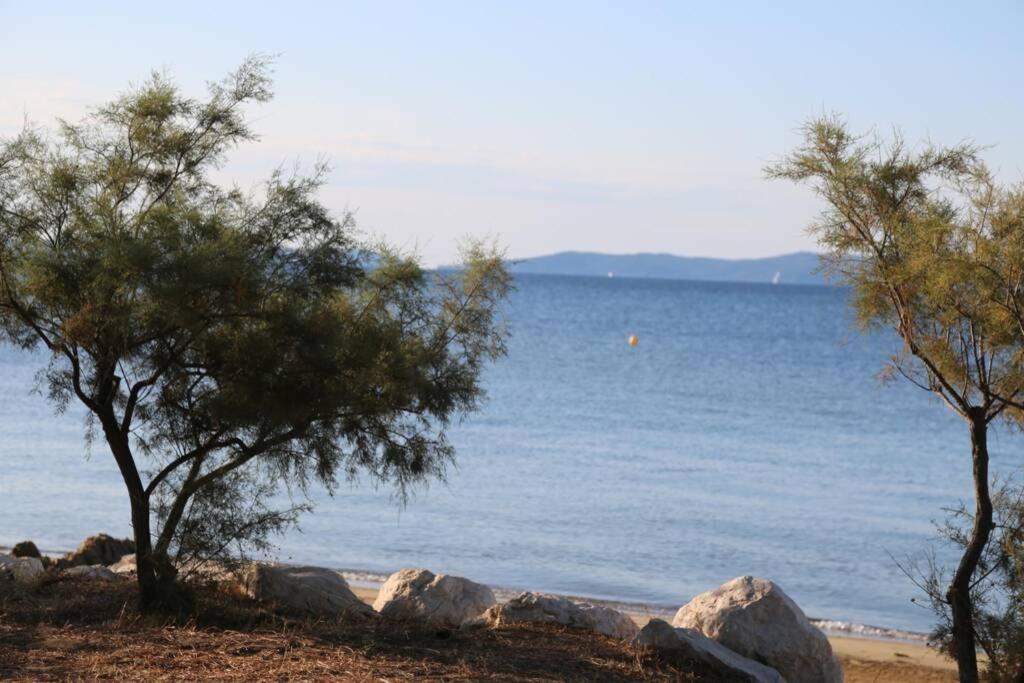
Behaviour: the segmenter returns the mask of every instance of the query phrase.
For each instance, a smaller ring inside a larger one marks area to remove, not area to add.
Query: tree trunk
[[[989,456],[987,446],[987,423],[984,409],[974,407],[969,414],[971,429],[973,474],[975,501],[974,522],[969,540],[946,595],[951,607],[954,647],[961,683],[977,683],[979,677],[971,595],[971,584],[983,551],[987,544],[993,528],[993,510],[989,489],[988,472]]]
[[[121,431],[111,411],[103,411],[100,418],[108,444],[120,470],[129,495],[136,553],[137,575],[140,610],[145,613],[161,612],[180,615],[191,607],[190,595],[177,581],[176,572],[166,553],[155,553],[152,544],[149,497],[142,484],[127,437]]]
[[[136,547],[136,557],[140,610],[144,613],[160,613],[178,617],[189,612],[192,606],[192,597],[190,591],[177,580],[177,571],[165,552],[155,551],[152,544],[152,536],[150,530],[150,511],[148,497],[137,498],[131,495],[132,517]]]
[[[130,495],[131,509],[131,514],[136,550],[136,570],[139,593],[140,607],[144,612],[157,602],[158,589],[155,569],[152,557],[152,544],[151,540],[148,499],[139,500],[135,495]]]

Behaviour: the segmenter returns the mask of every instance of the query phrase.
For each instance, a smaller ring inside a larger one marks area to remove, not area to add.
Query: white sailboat
[[[773,274],[772,281],[771,281],[773,285],[778,285],[780,281],[781,277],[781,272],[777,271]]]

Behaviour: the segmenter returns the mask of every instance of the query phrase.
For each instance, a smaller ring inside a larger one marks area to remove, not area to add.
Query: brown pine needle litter
[[[201,588],[197,611],[187,623],[172,623],[142,616],[137,612],[133,582],[53,578],[29,591],[10,583],[0,584],[0,680],[27,681],[71,680],[194,681],[468,681],[708,681],[716,679],[686,662],[666,662],[645,651],[594,633],[547,625],[520,625],[492,630],[441,631],[383,620],[348,622],[291,619],[268,612],[252,602]]]

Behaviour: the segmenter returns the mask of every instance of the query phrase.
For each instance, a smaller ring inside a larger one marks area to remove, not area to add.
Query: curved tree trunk
[[[961,683],[977,683],[979,678],[971,595],[971,584],[984,549],[987,544],[993,528],[993,509],[989,491],[987,435],[987,421],[984,409],[974,408],[969,415],[971,429],[973,474],[975,501],[974,521],[969,541],[948,589],[946,596],[952,611],[952,627],[955,652]]]
[[[99,415],[106,439],[120,471],[129,494],[134,540],[136,547],[136,560],[140,610],[146,612],[182,613],[190,606],[189,594],[177,581],[175,569],[165,553],[154,553],[150,523],[151,515],[149,497],[144,488],[127,437],[121,431],[110,410],[103,410]]]

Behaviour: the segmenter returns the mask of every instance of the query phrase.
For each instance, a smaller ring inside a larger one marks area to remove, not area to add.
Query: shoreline
[[[945,676],[956,671],[955,662],[942,656],[926,645],[925,634],[822,619],[809,619],[826,634],[835,654],[843,661],[845,667],[853,666],[871,670],[875,667],[907,667],[924,669],[934,672],[936,680],[946,680]],[[607,606],[623,612],[641,627],[655,617],[671,622],[676,610],[668,607],[566,594],[557,594],[561,597]],[[342,574],[355,594],[367,604],[372,604],[387,577],[382,573],[346,568],[334,568]],[[490,586],[501,603],[524,591],[497,586]],[[50,557],[59,557],[64,554],[47,549],[41,553]],[[0,553],[11,550],[8,546],[0,545]]]
[[[913,645],[926,645],[927,635],[919,632],[808,616],[808,620],[829,636],[853,640],[875,640]],[[540,591],[529,588],[514,588],[487,584],[501,603],[525,591],[544,592],[578,601],[583,601],[606,606],[628,614],[635,619],[642,618],[644,625],[650,618],[660,618],[670,622],[681,604],[676,607],[550,591]],[[357,587],[375,591],[379,589],[390,575],[379,571],[342,567],[328,567],[341,573],[353,589]],[[56,559],[72,551],[58,551],[50,549],[39,549],[42,555]],[[0,543],[0,554],[10,552],[13,547]],[[268,558],[259,561],[279,562]],[[288,562],[287,564],[301,564],[305,563]]]
[[[927,635],[919,632],[808,616],[808,620],[830,637],[890,641],[898,643],[926,645]],[[660,618],[670,622],[683,602],[678,606],[659,605],[552,591],[538,591],[534,589],[512,588],[487,584],[495,594],[499,601],[505,601],[525,591],[544,592],[579,601],[583,601],[610,607],[634,617],[642,617],[645,623],[652,618]],[[387,574],[373,571],[347,568],[338,568],[350,586],[377,590],[387,578]]]
[[[956,674],[956,664],[926,645],[924,634],[863,626],[858,627],[869,631],[861,632],[841,631],[837,629],[822,628],[821,623],[840,623],[811,619],[813,623],[824,631],[834,651],[846,668],[854,667],[871,670],[876,667],[901,667],[926,669],[934,671],[936,680],[945,680],[948,674]],[[558,594],[562,597],[608,606],[618,610],[630,617],[641,628],[653,618],[661,618],[671,622],[675,610],[634,603],[596,599],[579,596]],[[370,578],[370,572],[340,569],[355,594],[366,603],[372,605],[382,584],[383,579]],[[500,602],[505,601],[522,591],[490,586]],[[912,639],[881,635],[885,633],[901,633],[916,637]],[[859,625],[850,625],[851,629]]]
[[[926,645],[923,640],[917,642],[866,635],[837,634],[825,630],[825,635],[834,652],[842,661],[844,667],[871,670],[875,668],[924,669],[933,672],[936,680],[943,680],[956,673],[956,664]],[[667,617],[667,621],[672,622],[672,614],[664,609],[644,609],[645,605],[633,605],[633,610],[628,603],[594,600],[578,596],[562,596],[609,606],[624,612],[642,629],[653,617],[661,618]],[[368,604],[373,604],[382,583],[361,579],[348,579],[347,574],[345,579],[357,597]],[[518,592],[497,589],[494,594],[503,602]],[[878,680],[897,680],[901,679],[882,678]]]

